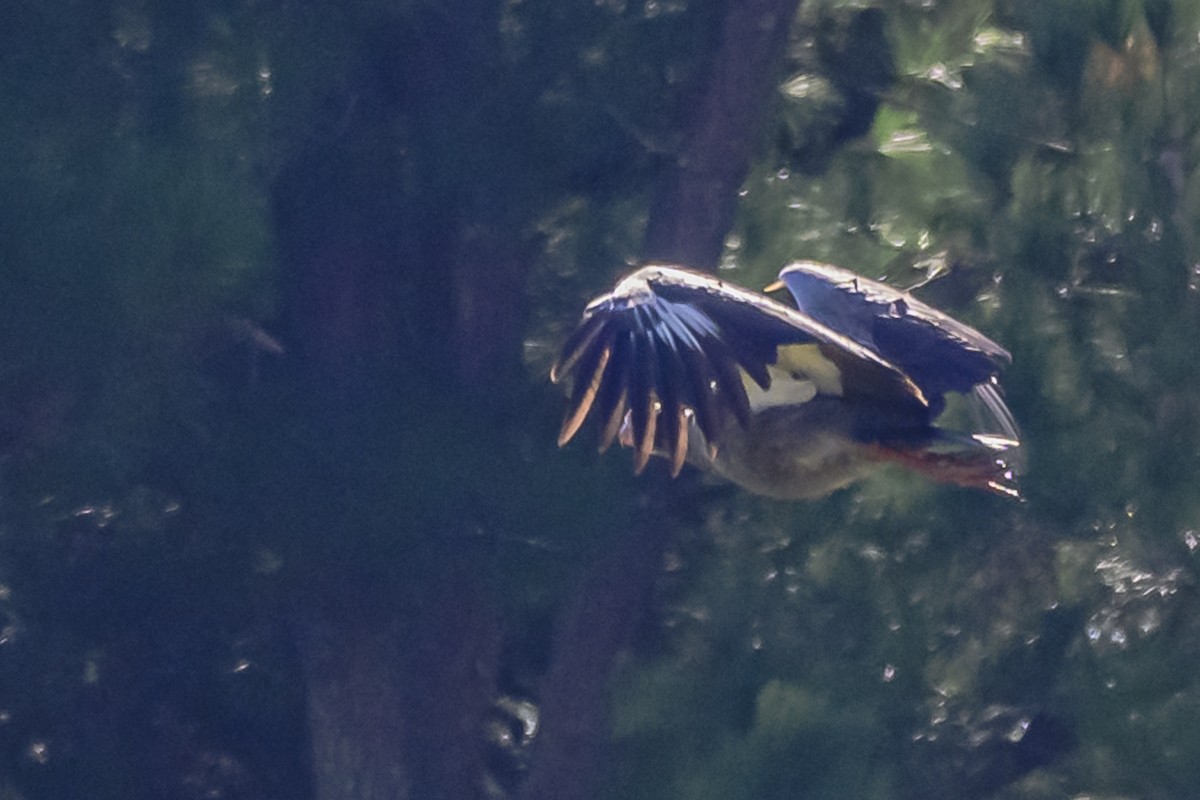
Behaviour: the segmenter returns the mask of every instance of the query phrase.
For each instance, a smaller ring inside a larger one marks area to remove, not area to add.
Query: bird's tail
[[[936,430],[935,438],[924,443],[879,443],[874,446],[874,455],[878,460],[896,463],[913,470],[934,481],[983,490],[1006,497],[1020,498],[1015,464],[1019,453],[1019,443],[1016,439],[990,434],[968,435]]]

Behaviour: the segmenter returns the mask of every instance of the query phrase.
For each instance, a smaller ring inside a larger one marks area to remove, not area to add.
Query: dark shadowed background
[[[0,9],[0,800],[52,798],[334,800],[685,798],[1005,799],[1190,797],[1200,783],[1200,367],[1200,5],[1186,0],[277,0],[19,0]],[[776,503],[656,465],[634,480],[628,452],[596,456],[586,435],[563,451],[554,447],[564,398],[546,377],[558,345],[588,299],[648,257],[692,265],[757,289],[790,259],[825,259],[903,288],[931,279],[919,296],[1001,341],[1014,355],[1003,383],[1026,440],[1025,499],[1016,503],[891,471],[816,503]]]

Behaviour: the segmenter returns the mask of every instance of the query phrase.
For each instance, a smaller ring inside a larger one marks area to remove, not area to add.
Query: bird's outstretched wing
[[[780,282],[791,292],[800,311],[841,332],[902,369],[920,387],[936,413],[942,408],[942,397],[946,392],[974,393],[1006,435],[1017,438],[1016,424],[996,389],[995,380],[1002,366],[1012,361],[1008,352],[983,334],[914,298],[911,294],[832,265],[802,260],[787,266],[779,273]]]
[[[638,270],[589,304],[550,374],[555,382],[574,371],[576,375],[568,409],[559,437],[560,446],[573,437],[593,407],[602,421],[601,450],[612,443],[628,414],[636,470],[642,470],[658,440],[672,459],[673,472],[679,472],[686,454],[690,416],[710,444],[718,444],[728,416],[745,426],[750,419],[751,407],[744,376],[766,391],[771,386],[771,369],[786,346],[788,373],[809,379],[821,395],[874,397],[920,409],[928,404],[918,385],[886,357],[819,320],[766,297],[701,273],[673,266],[651,265]]]

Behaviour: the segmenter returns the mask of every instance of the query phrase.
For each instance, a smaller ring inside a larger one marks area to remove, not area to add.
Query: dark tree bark
[[[309,609],[297,626],[296,644],[303,663],[307,702],[314,799],[319,800],[407,800],[411,779],[401,747],[410,721],[397,710],[403,708],[402,695],[394,676],[402,656],[401,631],[396,628],[396,618],[380,613],[365,618],[344,608],[328,608],[321,611]]]
[[[535,760],[522,794],[528,800],[586,800],[594,795],[598,778],[602,773],[608,730],[608,680],[616,655],[626,646],[630,634],[643,616],[661,568],[663,547],[670,527],[648,519],[595,564],[563,612],[555,637],[555,657],[543,684],[541,698],[542,730],[535,754]]]
[[[762,127],[777,87],[776,78],[799,0],[736,0],[730,3],[722,31],[722,40],[690,124],[683,151],[665,175],[650,214],[644,246],[644,259],[682,264],[696,268],[715,268],[736,210],[737,192],[749,171],[751,157],[762,136]]]
[[[458,379],[467,397],[478,402],[480,410],[498,419],[508,410],[498,406],[515,398],[515,393],[497,391],[497,387],[514,385],[521,375],[520,352],[526,314],[526,281],[530,256],[512,233],[512,226],[482,216],[460,239],[452,265],[455,306],[454,330]]]
[[[684,151],[665,176],[650,216],[644,248],[645,259],[679,263],[699,268],[715,267],[735,212],[738,189],[746,176],[767,113],[798,0],[745,0],[730,3],[719,45],[690,125]],[[647,502],[641,523],[595,564],[562,614],[555,634],[553,662],[541,690],[542,723],[534,761],[523,792],[524,800],[585,800],[595,794],[603,770],[605,747],[608,737],[608,680],[616,659],[645,615],[660,570],[671,523],[661,501]],[[647,487],[649,493],[676,491],[663,483]]]
[[[408,798],[459,800],[477,796],[485,767],[481,726],[494,698],[500,641],[499,623],[478,556],[458,537],[447,535],[445,544],[413,556],[414,562],[403,571],[403,586],[389,586],[377,576],[349,575],[333,569],[310,603],[301,606],[295,633],[305,671],[315,800],[404,800]]]
[[[296,600],[292,623],[306,683],[315,800],[467,800],[479,796],[485,769],[484,722],[495,698],[501,631],[486,553],[473,553],[479,539],[462,535],[463,519],[443,519],[422,530],[398,516],[389,531],[386,513],[364,514],[360,508],[340,506],[335,499],[322,513],[329,542],[305,542],[296,573]],[[370,319],[390,317],[388,313],[375,314],[395,292],[373,291],[375,259],[356,259],[353,251],[336,259],[335,282],[346,282],[350,305],[316,317],[312,388],[307,394],[316,429],[334,453],[324,463],[332,474],[312,477],[313,490],[337,497],[340,491],[355,493],[364,506],[427,502],[419,493],[401,500],[360,480],[372,464],[393,470],[370,439],[398,425],[438,429],[446,423],[418,401],[396,407],[384,365],[396,359],[385,348],[394,348],[396,340],[378,336]],[[450,403],[467,401],[458,378],[506,397],[515,395],[490,382],[504,371],[497,342],[469,327],[458,349],[462,359],[441,366]],[[475,257],[473,237],[442,260],[443,275],[459,275],[467,270],[458,259]],[[445,447],[468,453],[475,446],[462,431],[445,431]],[[501,259],[505,280],[516,280],[513,259]],[[380,405],[410,419],[392,422],[376,410]],[[492,286],[495,302],[510,301],[509,314],[520,305]],[[398,451],[390,456],[403,464],[411,455]],[[420,471],[425,466],[411,461],[400,468]],[[442,312],[456,313],[448,302]]]
[[[318,535],[288,545],[296,587],[292,626],[304,668],[315,800],[469,800],[482,794],[486,747],[484,724],[495,698],[501,631],[487,553],[472,553],[480,537],[461,535],[472,509],[430,511],[430,495],[469,478],[453,474],[430,476],[428,492],[417,478],[404,496],[370,473],[418,473],[429,468],[419,456],[377,443],[390,436],[402,441],[414,430],[469,462],[481,445],[460,429],[449,429],[445,420],[486,392],[489,410],[518,395],[512,384],[519,362],[525,266],[517,236],[487,210],[497,204],[436,174],[440,141],[430,140],[405,163],[382,163],[376,174],[337,184],[341,171],[380,150],[371,145],[405,113],[375,96],[377,118],[353,118],[342,138],[292,166],[277,190],[281,248],[289,270],[290,343],[303,407],[301,425],[321,443],[313,449],[319,463],[284,466],[302,472],[308,491],[330,496],[316,507]],[[423,56],[432,64],[479,53],[462,41],[457,17],[447,17]],[[438,84],[439,94],[426,102],[452,105],[454,88]],[[415,190],[401,179],[417,173]],[[470,71],[459,63],[450,72]]]
[[[469,547],[460,535],[441,545],[428,571],[418,607],[409,610],[409,618],[414,620],[403,665],[409,726],[405,740],[415,798],[438,800],[464,800],[484,796],[481,788],[485,772],[484,721],[496,696],[501,637],[499,617],[484,555],[465,552]]]

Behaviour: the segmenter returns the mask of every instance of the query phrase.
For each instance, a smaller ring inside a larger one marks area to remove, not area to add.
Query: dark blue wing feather
[[[594,405],[605,424],[600,444],[610,443],[620,417],[628,411],[629,432],[639,468],[658,438],[670,452],[685,450],[689,410],[707,441],[718,443],[727,416],[747,425],[752,411],[742,376],[747,374],[765,390],[771,382],[768,366],[776,363],[781,345],[814,344],[840,370],[847,395],[860,394],[921,410],[927,405],[917,386],[902,371],[869,348],[786,305],[704,274],[668,266],[650,266],[639,270],[590,303],[550,374],[554,381],[571,372],[577,372],[568,410],[559,439],[563,444],[574,435]]]
[[[781,270],[780,279],[792,294],[801,311],[848,336],[898,366],[913,378],[933,404],[940,405],[938,399],[947,392],[967,393],[997,376],[1001,364],[1011,360],[1006,350],[976,330],[936,310],[904,292],[837,267],[813,262],[798,262]]]

